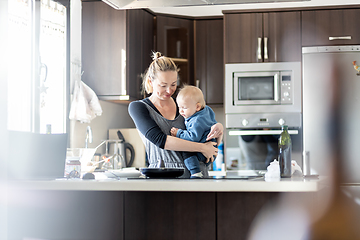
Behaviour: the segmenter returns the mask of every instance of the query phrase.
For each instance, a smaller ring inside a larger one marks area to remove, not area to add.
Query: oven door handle
[[[230,132],[229,130],[229,135],[236,135],[240,136],[253,135],[279,135],[281,134],[281,130],[231,130]],[[289,134],[292,135],[296,135],[298,134],[298,130],[288,130]]]

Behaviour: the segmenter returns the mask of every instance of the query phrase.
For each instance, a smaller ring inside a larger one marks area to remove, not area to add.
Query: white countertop
[[[305,179],[301,177],[294,177],[292,178],[268,181],[262,178],[247,180],[225,179],[131,179],[130,178],[91,180],[73,179],[68,180],[64,179],[60,180],[44,181],[17,181],[7,182],[8,189],[27,190],[60,190],[83,191],[176,191],[217,192],[317,192],[328,184],[325,177],[321,177],[318,179]]]

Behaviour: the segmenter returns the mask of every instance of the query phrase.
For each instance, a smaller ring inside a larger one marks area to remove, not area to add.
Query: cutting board
[[[109,129],[109,140],[118,140],[117,131],[120,130],[125,139],[125,141],[129,143],[134,147],[135,153],[135,157],[133,165],[130,167],[145,167],[145,149],[144,145],[136,128],[121,128],[117,129]]]

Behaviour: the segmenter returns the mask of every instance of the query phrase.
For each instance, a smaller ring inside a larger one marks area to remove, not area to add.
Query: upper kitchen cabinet
[[[130,10],[116,10],[104,3],[100,2],[82,2],[82,67],[84,72],[82,78],[85,83],[94,90],[100,99],[118,102],[125,100],[132,100],[141,99],[141,76],[150,64],[151,60],[150,55],[153,48],[153,38],[154,16],[147,11],[142,9]]]
[[[213,19],[195,20],[195,79],[196,79],[195,83],[203,92],[207,104],[212,105],[223,105],[224,77],[224,68],[223,45],[223,18],[218,19]]]
[[[177,84],[180,86],[185,83],[188,84],[194,84],[194,29],[193,20],[178,17],[158,15],[156,17],[156,51],[160,52],[165,56],[172,58],[178,67],[180,68],[179,75],[180,82]]]
[[[246,63],[269,62],[284,62],[301,61],[301,20],[299,11],[262,12],[240,13],[230,13],[224,12],[225,56],[225,63]]]
[[[302,46],[337,45],[356,44],[360,44],[359,18],[360,14],[360,9],[335,9],[331,10],[316,10],[302,11]]]

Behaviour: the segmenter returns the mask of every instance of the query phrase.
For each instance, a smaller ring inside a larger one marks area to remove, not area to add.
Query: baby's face
[[[190,117],[200,109],[199,105],[201,105],[192,99],[187,97],[181,97],[177,99],[178,106],[179,108],[179,112],[184,118],[188,118]]]

